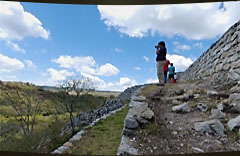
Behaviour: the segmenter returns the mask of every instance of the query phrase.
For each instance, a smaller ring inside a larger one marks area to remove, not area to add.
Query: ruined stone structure
[[[240,81],[240,21],[238,21],[225,32],[220,39],[210,46],[210,48],[201,55],[181,76],[180,81],[191,80],[205,80],[212,83],[227,84],[234,84],[239,81]]]

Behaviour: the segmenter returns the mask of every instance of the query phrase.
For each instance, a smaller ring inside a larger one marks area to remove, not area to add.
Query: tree
[[[76,78],[72,78],[65,80],[61,82],[60,83],[59,89],[60,89],[59,93],[61,97],[63,105],[65,106],[67,113],[68,111],[71,126],[72,134],[73,136],[75,132],[74,125],[74,116],[73,112],[75,112],[75,109],[74,109],[80,95],[87,94],[91,91],[94,90],[93,85],[91,79],[82,77],[83,78],[78,79]],[[70,94],[70,99],[69,97]]]
[[[39,115],[40,111],[40,100],[35,96],[34,96],[32,91],[23,91],[22,93],[17,90],[16,90],[9,93],[7,93],[8,98],[8,102],[16,112],[16,115],[14,116],[16,120],[20,125],[22,129],[25,136],[29,139],[33,132],[37,117]]]

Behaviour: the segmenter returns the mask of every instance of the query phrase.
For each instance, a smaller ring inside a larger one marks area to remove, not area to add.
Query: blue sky
[[[240,3],[236,2],[170,5],[128,6],[106,6],[84,5],[48,4],[9,2],[0,2],[0,80],[9,81],[20,81],[29,82],[39,85],[55,85],[60,81],[72,76],[76,77],[81,76],[89,77],[93,82],[96,88],[102,90],[117,90],[121,91],[132,85],[154,82],[157,80],[156,71],[155,52],[154,45],[162,40],[166,42],[168,54],[167,57],[175,66],[177,71],[184,71],[190,65],[214,42],[232,25],[240,19]]]

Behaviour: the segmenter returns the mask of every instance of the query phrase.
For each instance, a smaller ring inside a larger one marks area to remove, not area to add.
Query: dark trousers
[[[167,73],[169,72],[165,71],[164,72],[164,82],[166,85],[167,81]]]

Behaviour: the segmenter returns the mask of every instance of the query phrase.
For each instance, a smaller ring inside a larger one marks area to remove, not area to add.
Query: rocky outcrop
[[[210,48],[201,55],[182,75],[181,73],[180,81],[191,80],[207,80],[208,82],[224,84],[229,84],[233,83],[233,84],[237,83],[240,79],[240,21],[238,21],[238,22],[228,29],[223,35],[220,39],[210,46]]]

